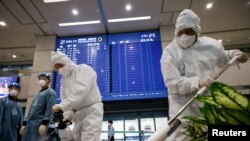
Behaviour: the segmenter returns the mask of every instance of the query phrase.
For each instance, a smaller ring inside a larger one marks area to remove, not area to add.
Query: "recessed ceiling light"
[[[6,23],[4,21],[0,21],[0,26],[6,26]]]
[[[108,21],[109,23],[116,22],[120,22],[131,21],[142,20],[146,20],[151,19],[151,16],[145,16],[141,17],[134,17],[128,18],[114,19],[109,19]]]
[[[43,0],[44,2],[45,3],[49,3],[60,2],[71,1],[69,0]]]
[[[100,20],[95,20],[97,21],[86,21],[76,22],[64,23],[60,23],[57,25],[62,26],[72,26],[83,25],[92,24],[96,24],[100,23]]]
[[[18,57],[17,56],[13,54],[12,57],[14,58]]]
[[[222,39],[217,40],[220,42],[222,42]]]
[[[207,9],[209,9],[213,7],[213,3],[208,3],[206,6]]]
[[[129,11],[133,8],[132,7],[130,4],[127,4],[125,7],[126,10]]]
[[[73,15],[78,15],[78,10],[77,9],[73,9],[72,11]]]

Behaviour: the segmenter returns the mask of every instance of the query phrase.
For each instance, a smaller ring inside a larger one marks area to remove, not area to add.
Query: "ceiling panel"
[[[104,0],[103,3],[103,5],[106,17],[109,19],[124,18],[130,17],[149,16],[156,16],[160,14],[162,0],[122,0]],[[126,11],[125,6],[126,4],[130,4],[132,7],[131,11]]]
[[[249,0],[215,0],[213,4],[215,5],[209,10],[205,9],[206,3],[207,5],[206,1],[197,0],[193,0],[193,2],[191,8],[192,9],[198,14],[201,20],[202,31],[205,32],[223,31],[228,30],[237,29],[250,28],[250,16],[249,18],[250,11],[250,7]]]
[[[45,31],[47,31],[45,32],[49,35],[56,35],[55,31],[53,27],[54,26],[50,26],[52,25],[48,23],[40,23],[39,26]]]
[[[146,30],[159,29],[160,24],[161,25],[165,25],[168,24],[171,17],[171,14],[164,14],[164,15],[153,17],[152,16],[150,20],[134,21],[125,22],[117,23],[109,23],[108,26],[110,33],[118,33],[127,32],[142,31]]]
[[[34,46],[35,34],[40,35],[40,32],[35,25],[28,25],[21,28],[21,27],[11,25],[10,23],[7,27],[1,28],[0,26],[0,50],[1,48],[12,47],[21,47]],[[12,29],[15,28],[15,30]]]
[[[175,24],[178,16],[179,16],[180,12],[173,12],[173,17],[172,15],[171,23]]]
[[[97,9],[97,4],[95,0],[73,0],[64,2],[54,3],[43,3],[43,1],[41,0],[36,0],[38,1],[34,1],[34,3],[42,13],[44,17],[53,23],[56,21],[63,22],[71,22],[82,21],[95,20],[99,20],[99,15]],[[77,16],[74,16],[71,12],[73,8],[78,9],[79,13]]]
[[[3,7],[4,5],[4,9],[9,10],[7,11],[13,14],[12,16],[14,16],[19,23],[20,21],[20,24],[29,24],[34,22],[31,19],[22,7],[18,2],[17,0],[3,0],[0,2]]]
[[[53,3],[45,3],[44,4],[42,0],[38,1],[34,1],[34,3],[50,25],[54,31],[58,36],[65,36],[82,35],[99,34],[106,33],[102,24],[88,25],[83,25],[67,27],[59,27],[58,24],[59,23],[73,22],[86,21],[100,20],[98,11],[98,7],[96,1],[94,0],[74,0],[65,2]],[[77,9],[79,13],[76,17],[71,13],[72,9]]]
[[[189,8],[190,5],[192,0],[163,0],[163,3],[162,12],[168,12],[177,11],[181,11],[182,9]]]
[[[20,0],[20,2],[23,6],[29,13],[32,17],[37,23],[46,23],[46,21],[45,16],[44,18],[41,12],[37,7],[35,4],[35,1],[38,1],[36,0]]]
[[[30,24],[24,25],[20,23],[16,17],[14,17],[0,2],[0,20],[4,20],[5,21],[7,25],[5,27],[1,27],[0,25],[0,48],[13,47],[19,47],[34,46],[34,43],[35,35],[42,35],[42,32],[38,29],[36,25],[32,24]]]
[[[151,20],[133,21],[126,22],[112,23],[108,23],[108,28],[110,33],[126,32],[139,31],[153,29],[158,29],[160,25],[170,24],[171,15],[171,13],[161,13],[162,0],[153,0],[155,1],[149,0],[135,0],[137,1],[131,0],[118,0],[120,1],[114,0],[104,0],[103,3],[104,11],[107,19],[127,18],[132,17],[151,16]],[[125,6],[127,5],[125,4],[130,4],[132,7],[131,11],[126,11]]]

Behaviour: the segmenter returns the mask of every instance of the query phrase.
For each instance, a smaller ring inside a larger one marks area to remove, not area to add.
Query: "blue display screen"
[[[160,60],[162,52],[162,49],[159,31],[151,31],[147,32],[142,32],[119,34],[112,34],[107,36],[103,35],[99,36],[58,38],[56,44],[56,50],[59,50],[63,52],[73,61],[77,64],[81,64],[83,63],[91,66],[97,72],[97,83],[99,87],[103,101],[131,100],[158,98],[167,98],[167,91],[164,85],[160,67]],[[57,103],[60,103],[60,82],[61,76],[56,74],[55,88],[57,93]]]
[[[16,83],[17,81],[18,76],[16,75],[12,75],[14,76],[1,76],[0,79],[0,97],[3,97],[8,95],[9,94],[9,90],[8,87],[10,83]]]
[[[111,77],[110,82],[110,93],[109,97],[104,97],[104,99],[115,100],[139,99],[162,98],[167,98],[167,91],[164,85],[163,78],[161,72],[160,64],[160,60],[162,52],[162,48],[160,38],[160,33],[157,31],[152,31],[150,32],[138,32],[134,33],[118,34],[110,35],[108,38],[109,49],[112,50],[111,58],[112,62],[110,74]]]
[[[86,64],[90,66],[96,71],[97,75],[97,81],[100,91],[102,95],[106,95],[109,91],[108,80],[108,55],[109,51],[107,45],[107,36],[103,35],[99,35],[101,36],[76,37],[66,38],[58,38],[56,44],[56,49],[65,53],[71,60],[77,64]],[[61,102],[60,101],[60,82],[61,76],[57,74],[56,80],[56,84],[55,88],[57,93],[57,103]]]

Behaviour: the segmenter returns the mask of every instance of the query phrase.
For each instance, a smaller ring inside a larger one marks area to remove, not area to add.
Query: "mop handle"
[[[169,120],[168,125],[172,124],[174,120],[176,120],[177,117],[191,104],[197,97],[197,96],[202,94],[208,89],[206,88],[208,87],[204,86],[188,101],[184,106],[183,106],[173,118]],[[216,74],[214,78],[215,80],[226,70],[238,59],[238,56],[234,56],[227,64],[226,67],[224,67],[217,75]]]
[[[191,100],[188,101],[179,111],[173,118],[169,120],[168,125],[163,127],[161,130],[157,130],[154,134],[149,137],[147,141],[163,141],[175,131],[181,123],[177,118],[191,103],[195,100],[197,96],[203,94],[207,89],[207,87],[202,87]],[[233,57],[228,63],[225,69],[222,70],[219,74],[214,77],[214,79],[217,79],[228,67],[234,63],[237,58],[238,57]]]
[[[226,70],[238,59],[238,56],[234,56],[227,64],[226,67],[224,67],[215,77],[214,75],[214,80],[215,80]]]

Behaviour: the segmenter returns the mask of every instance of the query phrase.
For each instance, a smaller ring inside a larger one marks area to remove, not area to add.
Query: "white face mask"
[[[17,95],[17,91],[13,89],[14,90],[9,91],[9,94],[14,97],[18,96]]]
[[[45,80],[41,79],[40,81],[39,79],[39,85],[42,87],[44,87],[46,84]]]
[[[70,70],[68,66],[64,65],[64,66],[58,69],[59,74],[60,74],[64,77],[65,77],[69,74]]]
[[[181,36],[177,37],[177,42],[182,48],[186,48],[191,46],[195,41],[196,40],[195,35],[191,36],[190,35],[182,34]]]

